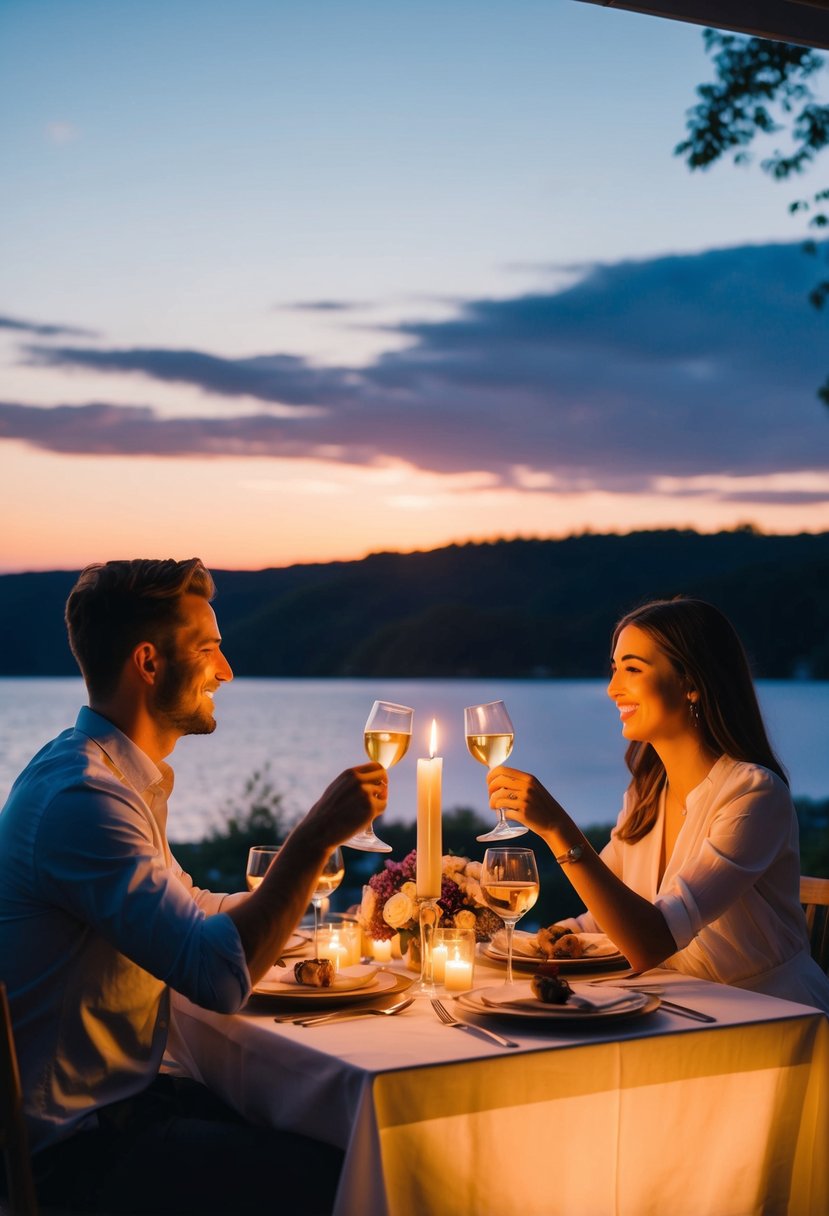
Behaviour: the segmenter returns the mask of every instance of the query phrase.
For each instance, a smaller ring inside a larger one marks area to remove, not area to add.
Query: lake
[[[444,757],[443,804],[446,809],[463,806],[487,813],[485,770],[467,754],[463,728],[463,707],[500,698],[506,702],[516,730],[515,748],[509,763],[537,774],[581,826],[615,821],[627,779],[618,715],[606,695],[604,681],[324,680],[237,679],[216,694],[217,729],[212,735],[182,738],[172,758],[177,782],[171,805],[169,832],[173,840],[196,840],[222,821],[229,805],[241,806],[245,779],[266,767],[289,812],[306,810],[338,771],[363,761],[362,732],[373,699],[383,698],[415,708],[413,742],[406,757],[390,773],[389,820],[413,822],[416,812],[416,758],[428,755],[428,739],[432,718],[438,723],[438,753]],[[772,741],[790,775],[793,794],[819,799],[829,798],[829,748],[827,742],[829,683],[760,681],[757,686]],[[40,746],[73,722],[86,694],[80,679],[0,679],[0,806],[4,803],[13,780]]]

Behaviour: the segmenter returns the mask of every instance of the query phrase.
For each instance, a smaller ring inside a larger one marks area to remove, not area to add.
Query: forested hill
[[[426,553],[373,555],[360,561],[297,566],[253,572],[214,571],[218,589],[216,607],[228,654],[237,676],[514,677],[598,677],[606,673],[612,623],[625,611],[646,599],[690,593],[712,601],[729,615],[744,639],[758,678],[829,677],[829,535],[770,536],[741,530],[713,535],[670,531],[457,545]],[[0,576],[0,675],[76,675],[63,628],[63,605],[77,574],[63,571]]]

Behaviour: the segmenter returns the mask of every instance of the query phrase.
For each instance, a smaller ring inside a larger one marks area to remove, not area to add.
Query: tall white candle
[[[417,897],[424,899],[438,899],[441,893],[442,832],[441,811],[442,758],[435,756],[436,746],[436,723],[433,719],[430,740],[430,758],[417,760],[417,858],[416,877]]]

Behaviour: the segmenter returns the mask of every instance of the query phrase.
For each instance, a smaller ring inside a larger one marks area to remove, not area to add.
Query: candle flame
[[[437,749],[437,728],[436,721],[434,718],[432,721],[430,736],[430,759],[435,756]]]

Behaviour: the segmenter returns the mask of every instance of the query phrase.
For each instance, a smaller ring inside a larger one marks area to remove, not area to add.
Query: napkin
[[[299,983],[295,977],[293,965],[284,968],[277,966],[271,967],[262,979],[269,984],[277,983],[288,989],[293,987],[306,992],[327,992],[348,991],[367,986],[373,981],[378,971],[377,967],[361,964],[342,968],[334,975],[333,984],[326,988],[318,988],[312,985]]]
[[[625,1007],[629,1005],[635,1007],[643,1003],[642,994],[632,990],[603,985],[599,988],[588,987],[584,985],[573,986],[573,994],[564,1005],[558,1006],[539,1001],[534,995],[529,984],[516,986],[514,991],[505,993],[500,988],[488,988],[478,993],[486,1005],[512,1008],[529,1009],[536,1013],[539,1009],[555,1010],[566,1009],[606,1010]]]
[[[606,935],[598,933],[576,933],[582,945],[584,952],[583,957],[603,957],[619,954],[618,949]],[[513,939],[513,953],[515,957],[546,959],[539,951],[536,934],[515,929]],[[497,930],[492,939],[492,945],[498,952],[506,954],[507,950],[506,930]],[[555,962],[555,958],[548,960]]]

